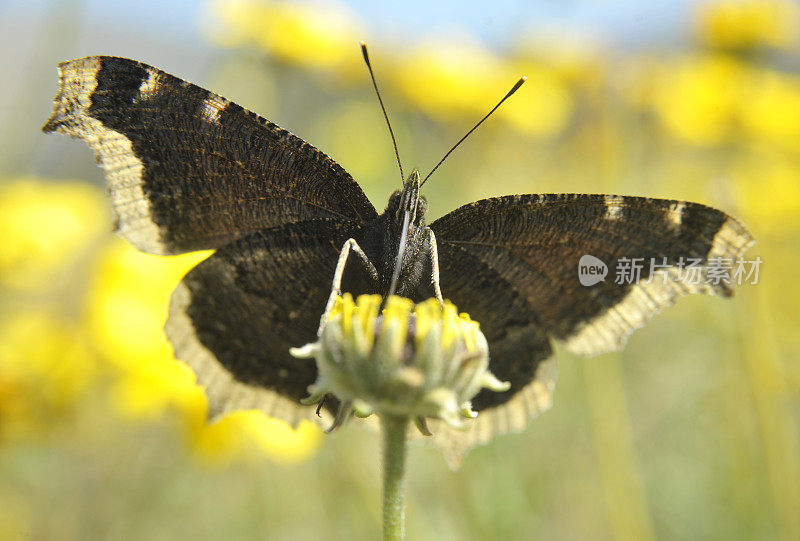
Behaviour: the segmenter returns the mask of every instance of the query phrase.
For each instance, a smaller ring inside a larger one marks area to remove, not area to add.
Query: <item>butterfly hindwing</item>
[[[189,272],[173,293],[166,330],[177,357],[191,366],[198,375],[198,381],[206,387],[212,413],[216,414],[235,409],[259,409],[293,423],[313,412],[313,408],[300,407],[298,401],[308,395],[307,387],[316,380],[317,370],[313,360],[293,358],[288,350],[316,340],[318,326],[331,288],[331,281],[341,245],[358,231],[358,224],[318,219],[259,231],[223,247]],[[362,292],[376,287],[354,259],[352,266],[348,261],[349,291]]]
[[[60,87],[53,114],[43,128],[45,132],[59,131],[82,139],[96,152],[97,160],[105,170],[119,233],[144,252],[164,254],[216,248],[260,229],[298,221],[329,218],[364,223],[375,218],[375,209],[349,174],[324,153],[276,125],[215,94],[145,64],[122,58],[95,56],[60,63]]]
[[[481,391],[473,400],[473,409],[479,411],[505,402],[533,379],[539,364],[550,356],[552,352],[546,331],[539,324],[529,305],[499,271],[480,259],[439,241],[439,255],[440,277],[445,297],[480,324],[488,343],[491,358],[504,358],[509,355],[524,351],[518,362],[508,363],[492,367],[493,374],[501,380],[511,382],[511,387],[507,392]]]

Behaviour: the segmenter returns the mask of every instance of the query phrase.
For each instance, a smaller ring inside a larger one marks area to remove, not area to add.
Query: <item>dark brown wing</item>
[[[634,197],[559,194],[511,196],[484,200],[462,207],[431,224],[439,243],[443,290],[449,295],[447,277],[459,271],[460,264],[476,259],[495,270],[526,301],[536,325],[577,353],[594,354],[618,349],[631,331],[640,326],[659,309],[672,303],[679,295],[697,293],[731,296],[733,284],[705,279],[709,260],[739,258],[754,240],[741,224],[721,211],[695,203]],[[592,255],[608,265],[609,275],[605,280],[589,287],[583,286],[578,279],[578,263],[583,255]],[[643,263],[639,283],[617,283],[615,272],[626,265],[625,259]],[[680,262],[696,261],[696,279],[681,281],[677,269]],[[655,269],[657,276],[650,277],[650,260],[660,264],[666,260],[671,269]],[[476,282],[476,294],[489,294],[487,288]]]
[[[349,174],[322,152],[272,123],[215,94],[142,63],[126,59],[100,56],[73,60],[60,64],[60,87],[53,114],[43,128],[45,132],[59,131],[84,140],[95,152],[106,173],[119,233],[144,252],[163,254],[215,248],[262,228],[305,220],[329,218],[364,223],[376,217],[375,209]]]
[[[542,389],[552,385],[552,376],[541,377],[536,373],[550,353],[549,339],[557,339],[575,353],[589,355],[620,349],[629,334],[682,294],[701,293],[731,296],[733,284],[707,282],[709,259],[737,259],[754,242],[742,224],[720,211],[694,203],[633,197],[561,194],[557,195],[519,195],[483,200],[462,207],[435,221],[430,227],[437,237],[442,294],[479,321],[489,341],[490,368],[499,378],[511,381],[513,389],[500,395],[485,393],[475,398],[475,410],[488,410],[479,416],[472,437],[474,442],[485,441],[480,435],[524,428],[536,401],[525,394],[535,388],[541,398]],[[592,255],[606,264],[609,273],[605,280],[588,287],[579,282],[578,265],[583,255]],[[639,283],[616,283],[616,270],[623,259],[643,261]],[[680,261],[696,263],[695,281],[681,280],[677,268]],[[671,267],[656,269],[651,281],[649,261],[665,262]]]
[[[289,349],[315,341],[319,322],[331,289],[331,281],[341,245],[358,232],[358,225],[334,220],[323,220],[292,224],[260,231],[225,246],[189,272],[173,293],[166,330],[177,357],[191,366],[206,389],[213,415],[235,409],[259,409],[292,423],[313,413],[313,408],[301,407],[297,402],[307,395],[307,387],[316,380],[316,366],[313,360],[290,357]],[[357,294],[376,287],[354,257],[353,269],[348,262],[349,290]]]

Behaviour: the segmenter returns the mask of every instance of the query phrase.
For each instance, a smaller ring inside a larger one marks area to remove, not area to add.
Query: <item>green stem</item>
[[[383,541],[402,541],[405,537],[405,505],[404,494],[406,443],[406,438],[409,421],[407,417],[384,415],[380,417],[383,445],[383,471],[384,475],[383,512]]]

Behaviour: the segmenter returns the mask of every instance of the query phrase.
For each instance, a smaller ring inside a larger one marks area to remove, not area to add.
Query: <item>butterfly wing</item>
[[[120,234],[143,252],[165,254],[216,248],[260,229],[286,223],[325,218],[345,220],[362,224],[376,217],[376,211],[353,178],[328,156],[276,125],[211,92],[139,62],[121,58],[98,56],[73,60],[59,65],[60,85],[53,114],[42,129],[46,132],[56,131],[83,139],[95,152],[98,161],[105,171]]]
[[[307,387],[315,381],[317,372],[314,361],[290,357],[289,349],[315,341],[318,326],[330,291],[332,278],[340,248],[348,238],[358,234],[359,224],[330,220],[318,220],[285,225],[256,232],[221,248],[187,274],[172,295],[166,331],[178,358],[190,365],[206,390],[213,415],[236,409],[258,409],[292,423],[313,416],[313,408],[299,406],[298,401],[307,395]],[[353,265],[347,262],[348,290],[357,294],[376,287],[354,258]]]
[[[695,203],[622,196],[557,194],[553,195],[520,195],[488,199],[465,205],[430,224],[438,243],[440,277],[443,295],[480,322],[489,342],[490,368],[499,378],[511,381],[512,389],[504,394],[481,393],[474,401],[475,410],[484,409],[473,429],[473,443],[487,440],[494,433],[520,429],[548,402],[547,391],[552,385],[552,371],[545,361],[550,354],[549,340],[558,340],[574,353],[589,355],[620,349],[629,334],[682,294],[699,293],[731,296],[732,283],[707,281],[709,260],[736,260],[754,241],[743,225],[720,211]],[[605,263],[610,271],[605,280],[587,288],[578,279],[578,261],[588,253]],[[615,271],[626,260],[643,262],[639,281],[616,283]],[[681,260],[694,263],[695,280],[682,280],[677,268]],[[669,267],[650,269],[650,260]],[[528,339],[515,339],[522,332]]]

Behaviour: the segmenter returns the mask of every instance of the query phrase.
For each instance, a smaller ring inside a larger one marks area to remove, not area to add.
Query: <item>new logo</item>
[[[588,287],[596,284],[604,280],[608,273],[608,267],[603,261],[592,255],[586,254],[580,258],[578,266],[578,277],[581,285]]]

